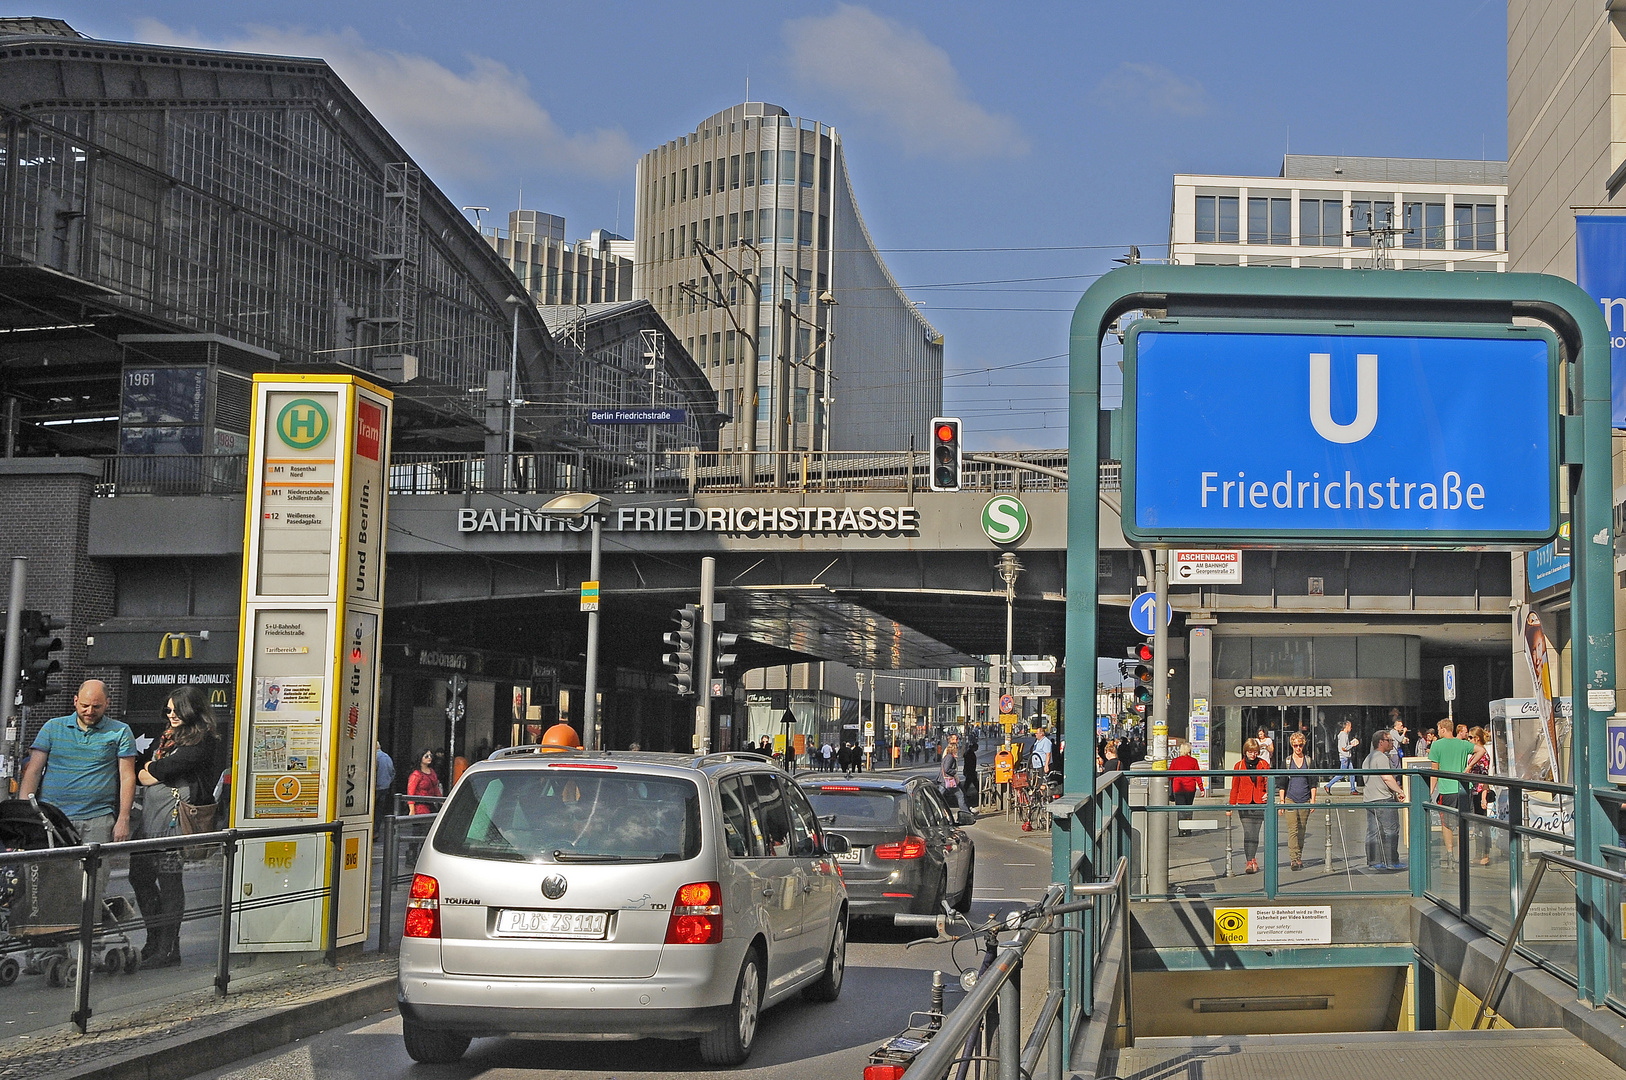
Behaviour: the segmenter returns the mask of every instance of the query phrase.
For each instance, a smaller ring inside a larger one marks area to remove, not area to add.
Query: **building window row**
[[[1395,219],[1395,204],[1389,200],[1353,199],[1346,205],[1342,198],[1301,197],[1298,201],[1299,245],[1323,247],[1371,247],[1374,231],[1397,227],[1402,248],[1497,251],[1496,204],[1458,202],[1448,207],[1445,201],[1401,200],[1398,226]],[[1240,196],[1202,195],[1195,196],[1195,243],[1244,243],[1242,228]],[[1292,199],[1284,197],[1248,196],[1245,242],[1257,245],[1289,245],[1294,242],[1291,229]]]
[[[813,211],[790,208],[760,208],[727,215],[725,232],[725,218],[721,215],[677,226],[658,235],[660,250],[656,258],[671,259],[693,254],[695,242],[711,248],[732,248],[741,244],[754,245],[782,244],[812,247],[815,239]],[[829,216],[821,214],[818,219],[818,247],[828,248]]]
[[[810,190],[815,184],[814,153],[792,149],[766,149],[707,160],[658,176],[651,194],[652,200],[660,207],[714,194],[762,185],[797,185]],[[829,156],[820,156],[818,176],[825,188],[829,185],[831,164]]]

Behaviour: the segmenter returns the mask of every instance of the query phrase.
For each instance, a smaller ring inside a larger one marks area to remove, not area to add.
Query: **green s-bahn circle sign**
[[[329,414],[322,404],[309,398],[301,398],[290,402],[281,409],[276,420],[276,431],[282,442],[295,450],[308,450],[320,445],[328,436],[331,426]]]
[[[1029,525],[1029,515],[1024,505],[1018,498],[1008,495],[1001,495],[993,498],[986,504],[982,513],[981,522],[985,534],[996,544],[1012,544],[1025,535]]]

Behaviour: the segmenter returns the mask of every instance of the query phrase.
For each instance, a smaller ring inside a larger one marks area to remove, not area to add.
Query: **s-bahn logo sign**
[[[874,506],[842,507],[828,506],[706,507],[672,506],[617,507],[608,523],[613,532],[708,532],[748,535],[776,534],[879,535],[917,534],[920,527],[919,509],[912,506]],[[457,527],[458,533],[582,531],[588,526],[584,520],[558,520],[528,508],[459,508]]]
[[[276,423],[276,431],[282,442],[295,450],[308,450],[320,445],[327,437],[332,423],[327,412],[320,403],[308,398],[301,398],[290,402],[279,412]]]
[[[992,498],[984,507],[981,519],[983,531],[996,544],[1012,544],[1025,534],[1029,525],[1029,515],[1023,503],[1016,496],[1003,495]]]

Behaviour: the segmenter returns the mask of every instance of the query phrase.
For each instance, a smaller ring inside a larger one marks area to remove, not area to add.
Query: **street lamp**
[[[512,480],[514,469],[515,440],[518,398],[517,375],[519,352],[519,322],[521,305],[526,302],[519,296],[510,294],[503,301],[513,307],[513,326],[511,356],[511,366],[508,383],[508,415],[505,468],[505,476],[510,482],[506,490],[513,490]]]
[[[1013,621],[1014,589],[1016,581],[1023,568],[1013,552],[1007,551],[1001,554],[998,564],[998,570],[1005,587],[1007,613],[1006,642],[1003,683],[1007,694],[1014,694],[1013,663]]]
[[[601,495],[583,492],[573,492],[557,496],[541,506],[539,512],[550,517],[567,518],[588,518],[591,531],[590,580],[597,582],[600,574],[602,545],[601,534],[602,511],[609,508],[609,500]],[[588,613],[582,737],[584,750],[598,749],[600,745],[596,695],[599,624],[599,612],[596,606]]]

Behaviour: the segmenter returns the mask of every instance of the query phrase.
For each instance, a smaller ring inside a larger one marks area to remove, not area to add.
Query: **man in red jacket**
[[[1182,806],[1192,806],[1195,795],[1204,790],[1203,778],[1173,776],[1171,780],[1171,794],[1174,804]],[[1176,743],[1174,747],[1178,752],[1176,757],[1170,760],[1167,768],[1172,772],[1176,772],[1201,769],[1201,765],[1190,752],[1190,745],[1186,743]],[[1191,813],[1183,811],[1178,814],[1178,821],[1190,820]]]

